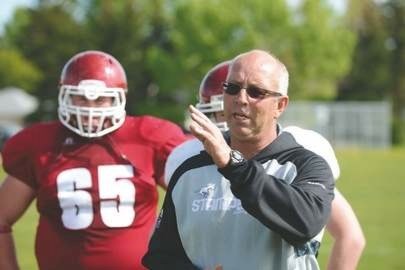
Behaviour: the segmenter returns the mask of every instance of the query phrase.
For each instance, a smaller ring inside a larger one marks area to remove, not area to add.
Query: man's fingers
[[[208,117],[199,111],[194,107],[190,104],[190,114],[192,122],[191,123],[190,128],[191,130],[191,125],[193,125],[196,132],[201,134],[197,126],[198,125],[201,129],[207,133],[211,134],[211,136],[215,137],[217,127],[216,127]]]
[[[202,134],[204,131],[201,126],[197,123],[196,122],[192,122],[189,127],[191,132],[197,137],[203,136],[202,135]]]
[[[189,106],[190,115],[193,120],[197,122],[201,125],[205,127],[206,126],[212,125],[212,121],[204,114],[198,110],[192,105]]]
[[[206,130],[202,127],[196,122],[192,122],[190,125],[190,130],[194,136],[196,136],[199,140],[203,142],[207,140],[212,140],[213,138],[213,137],[210,133],[210,132]]]

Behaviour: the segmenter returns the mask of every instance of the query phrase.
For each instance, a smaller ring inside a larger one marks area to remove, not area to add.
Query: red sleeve
[[[142,125],[142,131],[143,135],[151,140],[154,146],[155,152],[155,178],[158,184],[165,188],[164,181],[164,170],[166,161],[169,155],[174,148],[188,139],[179,126],[169,121],[149,116],[144,119],[144,121],[148,122],[148,125]]]
[[[22,181],[35,189],[34,164],[34,150],[35,140],[38,140],[39,137],[35,134],[35,130],[31,128],[26,128],[15,135],[8,139],[2,152],[3,160],[3,167],[6,172]]]

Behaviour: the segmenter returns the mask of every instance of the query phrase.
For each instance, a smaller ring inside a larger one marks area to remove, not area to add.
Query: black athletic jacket
[[[219,170],[205,151],[189,158],[176,169],[171,179],[162,209],[146,255],[143,260],[144,265],[151,269],[213,269],[220,264],[224,270],[251,269],[319,269],[315,256],[320,244],[312,239],[322,230],[329,218],[334,185],[331,169],[323,158],[299,145],[291,134],[283,132],[269,145],[254,157],[237,167],[228,166]]]

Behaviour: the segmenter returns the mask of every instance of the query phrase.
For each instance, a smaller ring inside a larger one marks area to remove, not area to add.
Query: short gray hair
[[[289,74],[287,69],[283,63],[279,61],[281,65],[280,75],[278,80],[278,84],[279,92],[284,95],[288,95],[289,78]]]

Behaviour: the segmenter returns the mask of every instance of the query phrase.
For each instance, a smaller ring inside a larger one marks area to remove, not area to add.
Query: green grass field
[[[389,150],[341,150],[337,151],[342,173],[337,185],[340,190],[351,203],[360,221],[367,239],[367,244],[358,268],[362,270],[382,269],[395,270],[404,269],[403,262],[403,254],[405,254],[405,231],[404,227],[405,221],[405,190],[400,186],[405,179],[405,148]],[[37,215],[33,206],[14,227],[16,246],[21,269],[33,270],[37,269],[34,257],[34,235]],[[326,258],[331,246],[331,240],[327,233],[322,245],[319,257],[321,269],[326,267]]]

